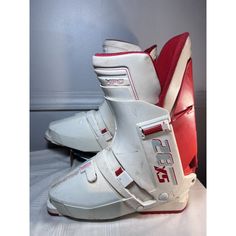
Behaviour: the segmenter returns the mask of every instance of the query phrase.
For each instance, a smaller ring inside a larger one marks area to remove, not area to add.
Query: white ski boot
[[[97,220],[112,219],[135,212],[146,213],[158,213],[181,212],[186,206],[188,198],[188,193],[196,178],[195,171],[197,161],[196,154],[196,134],[194,113],[193,86],[191,70],[191,59],[190,40],[187,32],[170,40],[164,47],[160,55],[159,61],[154,64],[149,54],[140,52],[134,53],[97,54],[93,58],[93,64],[107,101],[114,114],[116,126],[116,131],[111,145],[100,152],[90,160],[75,169],[52,185],[49,194],[48,211],[56,215],[56,213],[78,219]],[[180,152],[182,144],[187,151],[187,156]],[[112,86],[107,83],[107,79],[113,80]],[[181,136],[182,141],[178,141]]]
[[[111,141],[115,131],[114,122],[114,118],[110,109],[105,100],[100,106],[97,111],[93,110],[86,112],[81,112],[77,113],[73,116],[63,119],[56,121],[51,122],[48,129],[45,134],[46,139],[55,144],[65,146],[74,149],[87,152],[97,152],[101,150],[109,145]],[[113,53],[131,51],[141,51],[140,47],[136,45],[122,41],[108,39],[104,41],[103,49],[105,53]],[[146,50],[150,54],[154,61],[157,55],[156,45],[155,45]]]

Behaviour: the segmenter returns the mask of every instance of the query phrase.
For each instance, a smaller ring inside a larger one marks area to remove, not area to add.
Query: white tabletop
[[[206,188],[197,180],[195,184],[190,191],[190,197],[188,205],[184,212],[177,214],[152,214],[148,215],[134,214],[116,220],[99,222],[79,221],[70,219],[62,216],[59,217],[51,216],[47,213],[46,206],[48,188],[52,181],[70,170],[70,160],[67,154],[63,153],[59,150],[43,150],[39,151],[31,152],[31,168],[30,175],[31,179],[30,186],[30,211],[31,209],[30,218],[31,235],[47,236],[60,235],[99,236],[127,236],[140,236],[138,235],[147,236],[157,235],[164,236],[206,236]]]

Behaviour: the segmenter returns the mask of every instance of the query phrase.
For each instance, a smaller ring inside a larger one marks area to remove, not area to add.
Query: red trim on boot
[[[159,106],[163,107],[164,100],[174,73],[175,70],[182,51],[188,37],[189,37],[189,33],[185,33],[181,34],[174,37],[167,42],[162,49],[159,56],[158,57],[155,62],[155,66],[159,81],[160,81],[161,89],[161,93],[159,97],[158,107]]]
[[[192,75],[192,60],[190,59],[186,67],[181,87],[176,101],[175,106],[172,112],[172,124],[174,131],[177,144],[182,164],[183,169],[185,176],[196,171],[197,165],[197,138],[195,117],[194,100],[194,95]]]

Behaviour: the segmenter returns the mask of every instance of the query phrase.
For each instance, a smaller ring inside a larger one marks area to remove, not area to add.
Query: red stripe
[[[119,168],[115,171],[116,176],[119,176],[123,171],[123,169],[121,167]]]
[[[163,131],[161,124],[154,126],[150,128],[144,129],[142,129],[143,134],[145,135],[149,135],[154,133]]]
[[[102,135],[103,134],[107,132],[107,129],[105,128],[101,130]]]
[[[125,71],[126,70],[128,77],[129,81],[131,85],[132,90],[134,94],[136,100],[139,100],[139,98],[136,90],[134,85],[132,77],[128,69],[126,67]]]

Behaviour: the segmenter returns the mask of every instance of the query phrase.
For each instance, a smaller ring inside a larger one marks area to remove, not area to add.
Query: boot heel
[[[174,201],[162,204],[152,208],[140,211],[138,212],[141,214],[175,214],[183,212],[187,206],[188,200],[188,195],[186,195],[182,197],[178,199],[177,199]]]

